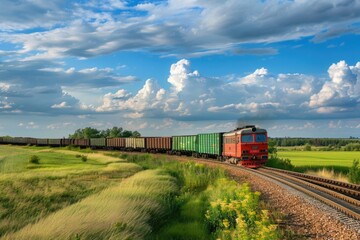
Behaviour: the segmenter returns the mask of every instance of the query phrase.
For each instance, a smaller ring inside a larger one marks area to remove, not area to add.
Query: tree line
[[[99,130],[91,127],[87,127],[82,129],[77,129],[73,134],[69,134],[69,138],[78,139],[100,138],[104,138],[129,137],[139,137],[142,135],[137,131],[124,130],[122,127],[114,127],[110,129],[103,130]]]
[[[273,145],[280,147],[287,147],[308,145],[320,147],[327,147],[331,146],[340,148],[349,144],[360,144],[360,139],[350,138],[351,139],[337,138],[269,138],[269,142],[271,141]]]

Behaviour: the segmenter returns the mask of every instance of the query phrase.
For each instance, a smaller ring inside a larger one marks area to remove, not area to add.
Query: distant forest
[[[360,144],[360,139],[351,137],[347,139],[343,138],[269,138],[269,141],[271,141],[273,145],[280,147],[291,146],[302,146],[307,144],[312,146],[321,147],[330,147],[330,146],[339,148],[350,144]]]
[[[114,127],[110,129],[103,130],[99,130],[94,128],[88,127],[81,129],[77,129],[73,134],[69,134],[69,138],[79,139],[100,138],[105,138],[126,137],[139,137],[142,135],[137,131],[124,130],[122,127]]]

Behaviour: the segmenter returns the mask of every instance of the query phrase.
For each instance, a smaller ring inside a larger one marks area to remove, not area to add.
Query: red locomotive
[[[253,125],[249,125],[237,129],[233,131],[223,134],[223,157],[225,160],[235,164],[239,164],[246,167],[251,168],[256,168],[261,166],[265,164],[268,158],[268,143],[267,132],[265,129],[261,129],[257,128]]]

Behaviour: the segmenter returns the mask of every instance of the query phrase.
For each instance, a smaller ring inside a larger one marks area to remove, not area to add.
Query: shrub
[[[268,160],[266,164],[266,166],[271,167],[283,169],[288,170],[294,170],[295,167],[292,164],[290,159],[285,159],[279,158],[279,157],[275,155],[271,155],[271,156]]]
[[[308,143],[304,145],[304,151],[311,151],[312,149],[311,145]]]
[[[268,152],[271,154],[275,154],[277,153],[276,142],[270,139],[268,143]]]
[[[87,156],[86,155],[82,155],[81,158],[81,159],[83,162],[87,162]]]
[[[211,202],[205,216],[209,227],[216,237],[218,239],[264,239],[271,240],[280,238],[277,226],[270,221],[268,211],[259,209],[259,202],[260,192],[252,192],[247,184],[239,186],[236,182],[225,179],[219,179],[210,197]]]
[[[35,164],[39,164],[40,162],[40,158],[36,155],[32,155],[31,157],[30,155],[29,162],[30,163]]]
[[[354,164],[350,167],[348,175],[349,181],[352,183],[359,184],[360,182],[360,171],[359,160],[354,160],[353,163]]]

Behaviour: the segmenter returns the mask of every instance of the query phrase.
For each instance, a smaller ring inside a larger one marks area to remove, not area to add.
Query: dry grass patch
[[[77,237],[84,239],[142,239],[152,231],[152,227],[151,222],[164,216],[167,210],[166,203],[169,203],[169,198],[173,197],[178,190],[175,178],[168,175],[163,171],[159,170],[148,170],[136,174],[123,181],[118,185],[107,189],[95,195],[88,197],[77,203],[59,211],[41,220],[35,224],[28,225],[16,233],[7,235],[4,239],[69,239]]]
[[[325,168],[315,171],[311,171],[311,170],[304,172],[307,174],[321,177],[329,179],[332,179],[338,181],[347,182],[347,183],[349,182],[347,176],[344,174],[337,172],[332,169],[330,170]]]

